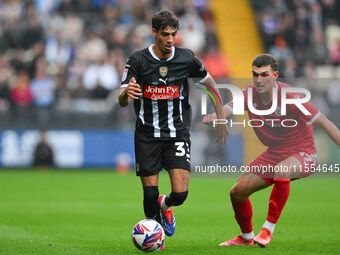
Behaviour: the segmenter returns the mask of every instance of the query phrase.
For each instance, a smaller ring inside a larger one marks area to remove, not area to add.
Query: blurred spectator
[[[20,18],[21,13],[22,15],[23,10],[23,6],[21,1],[17,0],[6,0],[8,1],[3,1],[3,4],[2,2],[0,12],[1,14],[1,18],[2,16],[5,20],[16,19]]]
[[[335,78],[332,78],[327,87],[327,97],[331,107],[340,107],[340,80]]]
[[[45,36],[52,36],[62,32],[65,27],[65,20],[64,16],[57,12],[53,12],[50,17],[42,24],[45,32]]]
[[[98,61],[106,56],[107,56],[107,50],[108,52],[107,46],[104,40],[97,36],[92,32],[90,32],[87,36],[87,38],[85,42],[80,46],[78,54],[78,58],[89,61]]]
[[[65,17],[63,25],[59,31],[61,33],[61,37],[63,41],[67,42],[78,43],[81,38],[84,31],[84,21],[76,13],[72,12]]]
[[[70,44],[64,42],[61,37],[59,32],[58,34],[57,32],[57,37],[50,36],[52,37],[47,38],[45,51],[46,59],[49,63],[54,63],[60,65],[65,65],[69,62],[71,58],[72,50]]]
[[[322,10],[320,4],[316,1],[312,1],[310,4],[309,22],[310,23],[312,28],[315,29],[322,29],[323,19],[322,14]]]
[[[279,57],[281,69],[281,76],[289,75],[290,77],[293,73],[298,77],[303,76],[303,68],[308,61],[315,65],[324,65],[329,64],[330,57],[333,63],[337,65],[337,41],[340,35],[340,29],[339,25],[340,19],[340,15],[339,11],[340,5],[340,1],[336,0],[294,0],[288,1],[276,0],[254,1],[252,2],[262,35],[263,40],[266,50],[275,56]],[[296,70],[295,72],[291,69],[286,72],[281,67],[292,67],[292,62],[295,62]]]
[[[36,146],[34,150],[33,161],[32,166],[34,167],[45,168],[54,167],[54,154],[52,149],[47,140],[47,134],[45,130],[40,130],[40,139]]]
[[[37,11],[41,14],[47,16],[53,12],[60,4],[62,0],[34,0],[35,6]]]
[[[52,77],[46,75],[46,62],[44,58],[40,58],[37,62],[37,66],[35,78],[32,81],[30,85],[34,100],[34,104],[39,107],[47,107],[51,106],[54,102],[55,98],[55,92],[56,86],[55,82]]]
[[[260,31],[262,32],[262,36],[264,39],[264,44],[266,48],[270,47],[274,42],[276,36],[279,32],[279,25],[278,21],[275,16],[270,12],[272,11],[268,11],[260,14],[258,14],[262,16],[260,16]]]
[[[217,78],[223,78],[230,77],[231,68],[228,60],[224,54],[220,51],[216,45],[213,45],[208,48],[208,52],[204,55],[203,60],[203,61],[205,67],[212,77]]]
[[[205,44],[205,33],[206,31],[205,26],[203,21],[200,17],[197,12],[194,8],[190,8],[185,15],[182,16],[180,20],[181,26],[182,42],[182,46],[186,48],[190,48],[194,53],[198,54],[202,51]]]
[[[7,112],[9,110],[10,104],[9,95],[9,91],[8,87],[6,83],[0,83],[0,112]]]
[[[0,82],[0,112],[7,112],[9,110],[10,104],[10,91],[6,82]]]
[[[285,63],[285,69],[284,67],[283,77],[284,77],[289,80],[287,83],[293,83],[291,82],[296,76],[296,63],[294,59],[292,57],[291,59],[287,59]]]
[[[293,54],[291,50],[286,46],[286,43],[284,39],[280,36],[277,36],[275,40],[275,45],[273,46],[269,49],[269,53],[275,57],[278,61],[279,65],[279,73],[283,74],[284,73],[285,63],[286,61],[291,59],[293,58]]]
[[[317,29],[314,34],[313,39],[310,45],[309,44],[308,55],[308,59],[312,61],[313,63],[317,65],[321,65],[327,62],[328,60],[328,51],[326,46],[324,42],[324,37],[322,31],[319,29]]]
[[[8,81],[9,79],[12,75],[13,71],[10,67],[8,63],[8,62],[4,56],[0,55],[0,112],[7,112],[10,106],[10,91]]]
[[[22,43],[20,46],[26,49],[29,49],[36,43],[44,40],[44,36],[43,31],[41,24],[37,18],[37,17],[32,16],[34,17],[30,17],[28,21],[28,26],[29,27],[25,28],[23,38]]]
[[[11,87],[10,94],[12,103],[16,106],[29,106],[31,105],[33,101],[33,97],[29,86],[29,78],[28,74],[24,71],[20,71],[15,82]]]
[[[322,6],[322,14],[324,22],[324,26],[326,26],[328,21],[331,20],[340,22],[340,18],[338,10],[339,10],[340,6],[340,2],[337,0],[321,0],[320,2]]]
[[[113,65],[108,62],[108,58],[97,63],[95,62],[88,66],[84,73],[83,80],[84,85],[87,90],[92,92],[92,96],[95,98],[106,98],[109,92],[115,89],[120,85],[119,82],[118,74],[116,70]]]
[[[326,28],[325,29],[325,35],[328,49],[330,49],[334,47],[337,43],[337,42],[340,38],[340,27],[334,20],[330,20]]]
[[[340,65],[340,38],[339,38],[336,44],[331,48],[330,48],[329,52],[331,61],[333,65]]]

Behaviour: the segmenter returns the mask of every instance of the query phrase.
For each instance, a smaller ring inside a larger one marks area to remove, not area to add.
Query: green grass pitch
[[[134,247],[131,240],[131,231],[134,224],[143,218],[142,199],[142,188],[139,180],[134,174],[120,175],[112,171],[25,171],[1,170],[0,175],[0,254],[144,254]],[[189,197],[183,206],[175,208],[177,226],[175,236],[166,238],[166,248],[162,254],[331,254],[340,254],[340,178],[309,178],[293,182],[291,186],[291,194],[275,230],[273,242],[266,248],[252,247],[218,247],[218,244],[226,239],[235,237],[240,231],[235,221],[229,198],[228,191],[235,182],[236,178],[202,178],[194,175],[190,183]],[[265,221],[271,187],[251,196],[254,212],[253,222],[256,235]],[[167,193],[170,189],[169,179],[165,171],[160,177],[160,192]]]

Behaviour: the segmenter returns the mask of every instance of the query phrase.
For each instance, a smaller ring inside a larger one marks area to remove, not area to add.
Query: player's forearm
[[[340,147],[340,131],[335,125],[335,124],[323,115],[321,115],[317,121],[316,125],[317,124],[321,127],[330,138],[331,139]]]
[[[215,115],[217,119],[226,119],[230,117],[233,113],[227,108],[223,106],[221,99],[220,94],[218,89],[216,89],[216,84],[214,80],[210,75],[207,80],[204,83],[204,84],[210,93],[212,95],[213,95],[214,100],[211,99],[212,103],[214,106],[215,111],[214,115]],[[222,112],[221,110],[222,108]]]
[[[224,111],[220,95],[219,90],[215,88],[215,83],[211,76],[204,82],[204,84],[208,91],[209,91],[213,98],[210,97],[210,100],[214,107],[215,113],[215,114],[217,117],[217,119],[224,119]]]
[[[211,103],[213,104],[215,112],[215,114],[218,120],[219,119],[224,119],[224,114],[223,107],[219,100],[217,96],[213,98],[215,100],[211,99]]]
[[[232,110],[231,112],[228,108],[224,106],[223,109],[224,118],[226,119],[232,116],[233,115]]]
[[[120,106],[122,107],[126,107],[130,102],[130,97],[129,97],[125,88],[122,88],[118,97]]]
[[[209,92],[212,97],[210,98],[214,107],[216,116],[217,116],[217,119],[222,119],[224,118],[223,107],[222,101],[218,90],[216,89],[215,88],[215,83],[213,79],[209,76],[205,83],[204,83]],[[226,142],[226,141],[228,134],[228,129],[227,125],[217,125],[216,128],[217,137],[215,141],[215,142],[220,141],[220,145],[222,147]]]
[[[228,109],[229,108],[223,107],[223,119],[226,119],[232,116],[232,112]],[[217,118],[217,115],[214,111],[213,115]]]
[[[329,124],[322,128],[324,129],[324,130],[327,134],[338,146],[340,149],[340,132],[338,128],[337,128],[333,122],[329,121]]]

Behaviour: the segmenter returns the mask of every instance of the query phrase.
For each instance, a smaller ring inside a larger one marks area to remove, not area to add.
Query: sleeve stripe
[[[198,83],[203,83],[208,79],[210,75],[208,71],[207,74],[202,80],[198,81]]]
[[[310,121],[305,124],[308,126],[309,126],[315,122],[321,115],[321,114],[320,110]]]
[[[123,84],[122,83],[121,88],[124,88],[128,86],[128,84]]]

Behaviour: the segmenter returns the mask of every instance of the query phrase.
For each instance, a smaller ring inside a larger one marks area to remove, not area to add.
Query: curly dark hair
[[[166,10],[163,10],[158,12],[153,16],[152,21],[152,29],[153,27],[156,31],[163,30],[168,26],[176,29],[177,31],[179,27],[179,23],[178,19],[174,13],[170,11]]]

